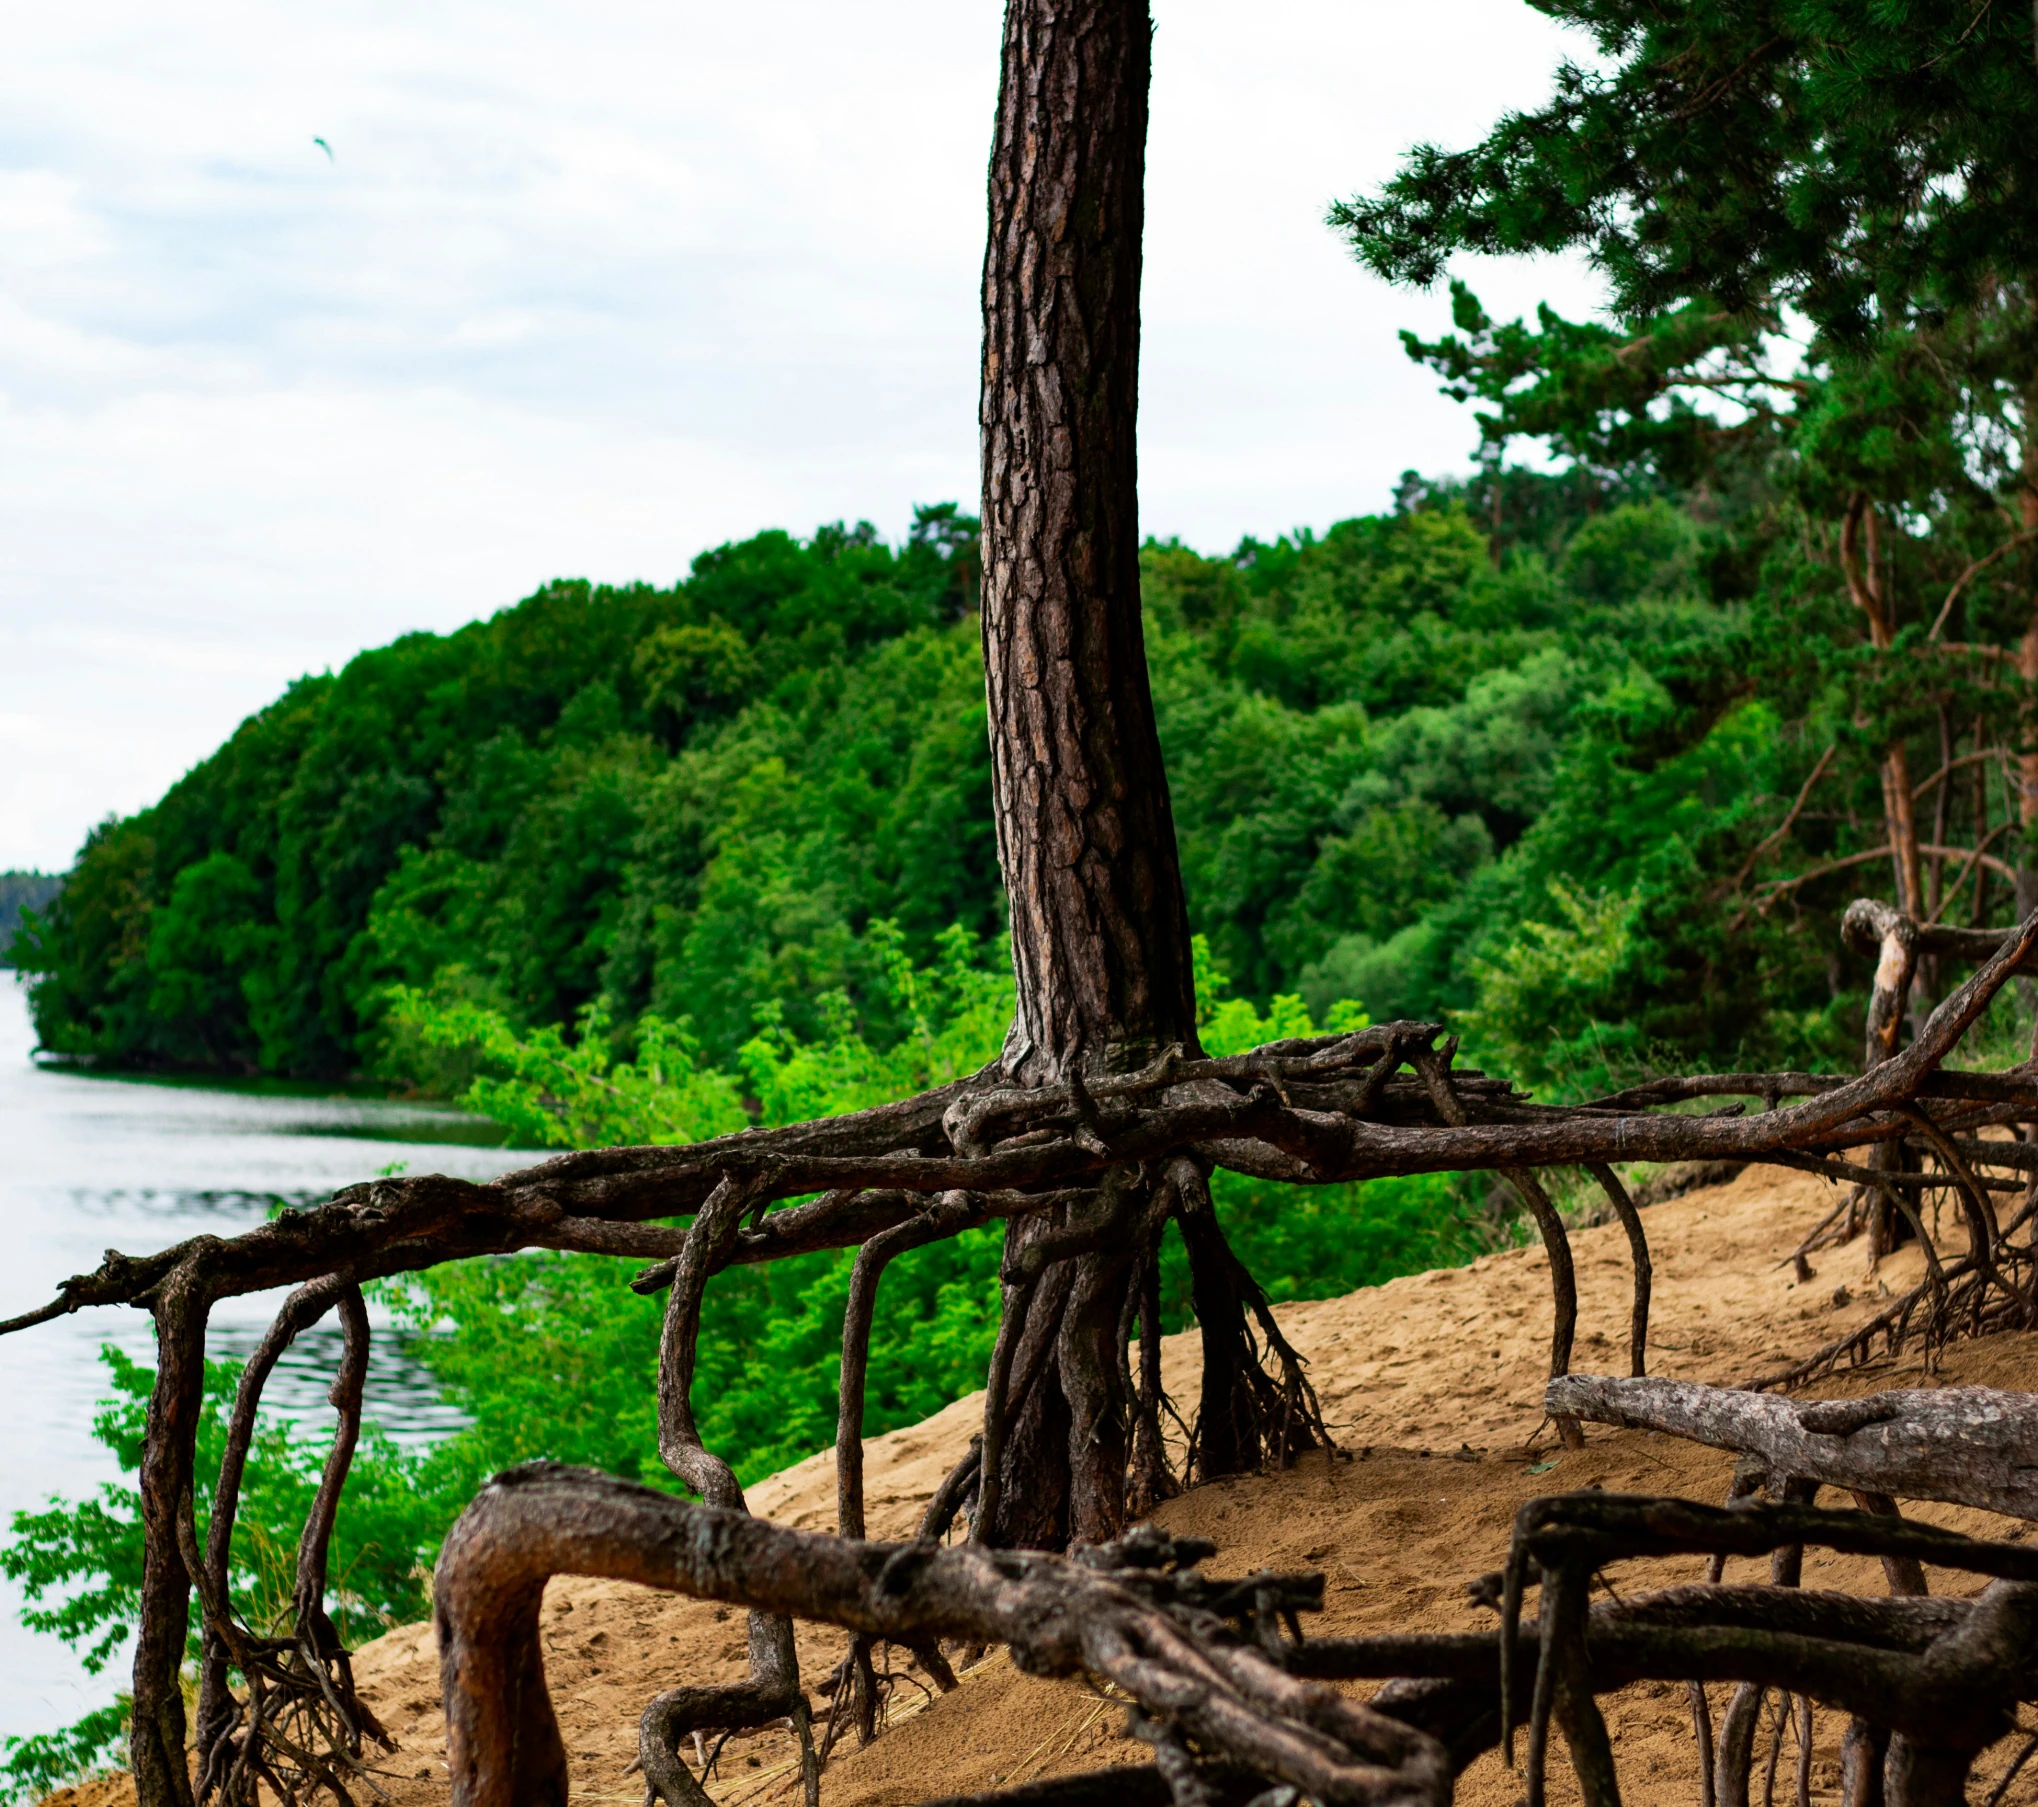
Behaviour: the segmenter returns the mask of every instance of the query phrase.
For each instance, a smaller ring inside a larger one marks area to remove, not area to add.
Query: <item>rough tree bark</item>
[[[1007,10],[999,103],[989,182],[990,226],[983,276],[982,467],[983,623],[998,847],[1011,908],[1017,1011],[1004,1065],[1020,1084],[1059,1081],[1073,1063],[1090,1073],[1141,1066],[1169,1044],[1195,1050],[1195,1006],[1186,908],[1146,666],[1139,600],[1136,434],[1143,185],[1152,32],[1145,0],[1014,0]]]
[[[982,456],[983,630],[998,848],[1011,914],[1017,1009],[1002,1064],[1015,1086],[1075,1084],[1143,1068],[1170,1050],[1199,1053],[1188,918],[1145,658],[1139,596],[1136,436],[1143,183],[1152,28],[1145,0],[1011,0],[1006,18],[983,279]],[[1012,1396],[987,1400],[988,1475],[974,1532],[997,1545],[1046,1548],[1111,1539],[1127,1521],[1126,1473],[1134,1410],[1120,1335],[1158,1228],[1143,1200],[1118,1200],[1124,1223],[1049,1285],[1007,1285]],[[1220,1301],[1203,1332],[1238,1395],[1219,1416],[1251,1416],[1248,1336],[1221,1237],[1193,1242],[1199,1302]],[[1010,1226],[1007,1270],[1017,1270],[1034,1240],[1067,1234],[1077,1219],[1064,1212]],[[1202,1442],[1210,1473],[1256,1464],[1261,1442],[1225,1432]]]
[[[158,1369],[149,1404],[139,1482],[145,1545],[135,1662],[135,1704],[129,1731],[130,1758],[140,1801],[151,1807],[191,1807],[192,1789],[186,1758],[186,1717],[182,1691],[176,1684],[185,1653],[191,1582],[180,1548],[178,1527],[193,1487],[194,1443],[202,1406],[204,1329],[212,1300],[199,1277],[181,1272],[169,1276],[153,1304],[158,1336]]]

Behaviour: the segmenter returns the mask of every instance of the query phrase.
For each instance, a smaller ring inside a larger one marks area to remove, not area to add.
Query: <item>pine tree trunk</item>
[[[1039,1084],[1142,1065],[1172,1043],[1196,1053],[1194,987],[1186,908],[1146,666],[1139,602],[1136,429],[1143,181],[1152,31],[1145,0],[1009,0],[990,182],[990,228],[983,278],[983,627],[998,846],[1010,907],[1017,1000],[1004,1063],[1016,1083]],[[998,1544],[1051,1548],[1112,1537],[1124,1526],[1128,1411],[1120,1346],[1139,1250],[1113,1245],[1062,1265],[1049,1284],[1007,1291],[1007,1307],[1027,1313],[1011,1373],[1032,1378],[1012,1405],[993,1506],[976,1534]],[[1009,1248],[1064,1226],[1018,1219]]]
[[[1010,0],[990,183],[990,231],[983,278],[983,622],[999,853],[1010,904],[1019,1002],[1006,1064],[1020,1083],[1052,1082],[1080,1057],[1087,1072],[1140,1064],[1169,1043],[1194,1046],[1194,998],[1186,911],[1148,680],[1139,607],[1136,432],[1143,183],[1151,31],[1145,0]]]

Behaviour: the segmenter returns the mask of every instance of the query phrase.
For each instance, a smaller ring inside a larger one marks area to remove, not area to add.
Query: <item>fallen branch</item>
[[[1571,1375],[1550,1381],[1545,1405],[1587,1420],[1663,1432],[1718,1448],[1760,1456],[1773,1471],[1848,1488],[1980,1507],[2020,1518],[2038,1519],[2038,1395],[1974,1388],[1890,1391],[1850,1400],[1801,1401],[1674,1380]]]
[[[1737,872],[1714,892],[1715,897],[1737,894],[1764,857],[1787,838],[1837,752],[1837,743],[1833,743],[1821,754],[1779,826],[1761,841],[1749,854]]]

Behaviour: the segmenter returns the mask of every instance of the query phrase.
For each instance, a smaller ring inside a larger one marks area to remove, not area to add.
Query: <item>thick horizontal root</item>
[[[695,1505],[591,1471],[533,1463],[491,1481],[449,1534],[436,1571],[435,1602],[455,1807],[556,1807],[565,1797],[565,1755],[544,1680],[537,1625],[544,1582],[557,1572],[605,1576],[825,1623],[906,1644],[942,1636],[1005,1645],[1028,1673],[1087,1676],[1118,1689],[1173,1741],[1336,1807],[1443,1807],[1450,1790],[1447,1753],[1427,1735],[1288,1672],[1260,1639],[1278,1644],[1278,1615],[1320,1601],[1321,1579],[1257,1576],[1238,1583],[1208,1582],[1180,1561],[1207,1553],[1151,1533],[1074,1558],[961,1546],[871,1544],[785,1529],[729,1511]]]

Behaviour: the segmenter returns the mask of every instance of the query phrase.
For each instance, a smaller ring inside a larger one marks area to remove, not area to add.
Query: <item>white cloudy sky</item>
[[[896,535],[916,501],[969,497],[975,482],[976,284],[999,0],[669,0],[661,7],[460,0],[75,0],[13,11],[0,76],[0,865],[64,866],[93,820],[144,804],[286,682],[409,629],[454,627],[562,574],[671,581],[703,547],[764,527],[866,517]],[[1389,291],[1358,271],[1320,224],[1328,200],[1382,178],[1413,139],[1468,140],[1505,106],[1536,100],[1565,45],[1521,0],[1158,0],[1144,313],[1143,524],[1208,549],[1382,505],[1399,470],[1461,465],[1471,423],[1400,355],[1395,329],[1441,325],[1443,300]],[[1551,266],[1472,271],[1491,304],[1590,304],[1582,272]]]

